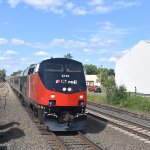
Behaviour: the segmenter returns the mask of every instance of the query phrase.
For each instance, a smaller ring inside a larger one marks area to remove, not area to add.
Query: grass
[[[104,103],[102,104],[106,103],[106,97],[105,96],[97,95],[92,93],[88,93],[87,95],[87,99],[91,101],[99,103]]]
[[[128,96],[126,100],[122,102],[121,100],[120,102],[118,105],[114,105],[117,106],[127,108],[140,112],[146,112],[150,113],[150,98],[144,97],[137,95],[128,93]],[[97,94],[88,93],[87,95],[87,99],[91,101],[98,102],[96,103],[108,104],[107,101],[106,96],[96,95]]]
[[[137,96],[139,95],[135,95],[131,94],[133,95],[129,95],[127,101],[125,103],[124,107],[126,107],[133,110],[144,112],[150,112],[150,101],[147,97]]]

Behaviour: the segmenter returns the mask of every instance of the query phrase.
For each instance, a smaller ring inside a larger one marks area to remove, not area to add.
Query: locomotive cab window
[[[45,71],[58,72],[63,72],[64,68],[63,70],[63,65],[61,64],[45,64],[45,65],[44,67]]]
[[[33,67],[29,69],[28,74],[28,75],[33,74],[34,70],[34,67]]]
[[[69,64],[65,65],[66,72],[83,72],[83,67],[79,65],[78,65]]]

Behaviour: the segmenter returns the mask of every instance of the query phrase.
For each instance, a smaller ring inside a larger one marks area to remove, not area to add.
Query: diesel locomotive
[[[9,82],[12,88],[13,88],[22,96],[24,100],[27,104],[33,111],[38,117],[40,122],[46,125],[50,130],[55,131],[71,131],[84,130],[86,123],[86,114],[85,112],[87,95],[86,94],[86,85],[84,68],[81,62],[72,59],[60,58],[52,58],[50,59],[44,60],[38,64],[34,64],[29,67],[25,70],[24,70],[20,76],[10,77]]]

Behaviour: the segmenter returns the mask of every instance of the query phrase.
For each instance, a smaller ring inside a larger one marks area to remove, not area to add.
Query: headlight
[[[50,98],[55,98],[55,95],[53,94],[51,94]]]
[[[69,86],[67,89],[68,92],[71,92],[72,90],[71,86],[70,88]]]
[[[83,95],[80,95],[79,98],[82,99],[83,99]]]
[[[63,87],[62,90],[63,91],[65,92],[67,89],[66,87]]]

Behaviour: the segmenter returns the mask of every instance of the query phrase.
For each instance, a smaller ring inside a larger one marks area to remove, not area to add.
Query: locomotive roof
[[[40,63],[46,63],[50,62],[62,64],[68,63],[69,65],[69,63],[74,64],[78,64],[82,65],[82,63],[78,61],[72,59],[64,58],[53,58],[45,60],[44,60]]]

